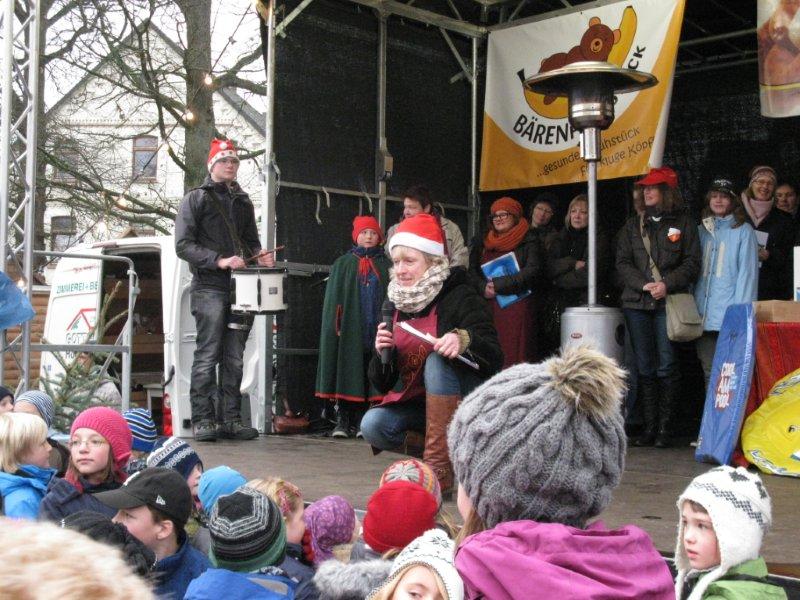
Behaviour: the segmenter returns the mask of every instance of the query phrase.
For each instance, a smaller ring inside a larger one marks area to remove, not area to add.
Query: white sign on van
[[[100,288],[98,268],[97,264],[78,266],[66,271],[59,277],[60,281],[55,282],[54,289],[51,296],[64,296],[76,294],[95,294]]]

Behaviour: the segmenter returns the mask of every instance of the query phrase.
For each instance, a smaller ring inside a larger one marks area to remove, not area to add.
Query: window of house
[[[60,169],[55,164],[53,167],[53,179],[59,182],[66,183],[76,183],[76,177],[72,174],[66,171]],[[61,153],[59,160],[66,164],[73,166],[77,165],[79,160],[79,156],[77,152],[71,151],[66,151]]]
[[[63,252],[73,245],[76,241],[77,232],[75,220],[73,216],[56,216],[51,217],[50,224],[51,250],[57,252]]]
[[[133,137],[133,161],[132,165],[133,171],[132,176],[134,180],[140,182],[155,181],[157,174],[157,163],[158,137],[145,135]]]

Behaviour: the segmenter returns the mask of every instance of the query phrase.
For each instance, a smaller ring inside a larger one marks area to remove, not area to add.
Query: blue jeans
[[[404,443],[407,430],[425,432],[425,401],[415,400],[399,402],[373,408],[367,411],[361,422],[361,430],[365,439],[374,447],[383,450],[389,450],[399,447]],[[482,379],[477,374],[454,368],[449,360],[436,353],[430,353],[427,358],[424,369],[425,392],[438,395],[454,395],[465,396],[481,383]]]
[[[637,368],[639,377],[652,379],[656,377],[665,378],[673,376],[676,371],[676,361],[673,345],[667,336],[666,311],[664,307],[654,310],[645,310],[624,308],[623,312],[635,355]]]
[[[196,346],[191,373],[190,394],[192,422],[218,420],[215,406],[219,406],[219,415],[223,421],[240,420],[241,394],[240,389],[243,372],[243,355],[250,328],[236,329],[228,326],[239,319],[230,315],[230,296],[227,291],[212,289],[193,289],[191,293],[191,311],[196,323]]]

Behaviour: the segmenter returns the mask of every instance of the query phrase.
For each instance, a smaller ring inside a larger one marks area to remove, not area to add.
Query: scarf
[[[513,250],[518,247],[523,240],[530,227],[529,222],[523,217],[519,219],[516,225],[506,232],[499,234],[492,227],[487,233],[484,239],[484,247],[489,250],[496,250],[502,252],[508,252]]]
[[[588,256],[588,228],[584,228],[579,230],[574,229],[570,226],[567,226],[565,236],[567,254],[577,260],[581,260],[586,261]]]
[[[750,198],[746,191],[741,194],[742,202],[746,211],[753,223],[755,228],[757,228],[770,212],[774,203],[774,198],[767,201],[763,201]]]
[[[363,346],[366,351],[373,345],[375,334],[380,317],[380,313],[382,298],[379,273],[372,259],[382,255],[384,248],[380,246],[369,248],[354,246],[350,252],[359,259],[357,276],[361,313],[362,335]]]
[[[396,309],[402,312],[412,314],[419,312],[429,305],[441,290],[444,282],[450,275],[449,263],[445,262],[441,264],[435,264],[428,268],[419,280],[411,286],[407,287],[400,286],[396,279],[392,278],[389,283],[387,293],[388,298],[395,304]]]

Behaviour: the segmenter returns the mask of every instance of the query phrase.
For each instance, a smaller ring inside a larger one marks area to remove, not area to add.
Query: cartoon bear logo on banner
[[[633,7],[627,6],[623,12],[619,27],[613,30],[596,16],[589,20],[588,27],[581,37],[579,44],[574,46],[567,52],[558,52],[542,60],[537,73],[552,71],[576,62],[585,61],[595,61],[608,62],[621,68],[633,43],[637,26],[637,16]],[[553,119],[559,119],[568,117],[568,103],[566,98],[533,93],[522,86],[528,106],[541,116]],[[521,69],[517,74],[522,82],[526,80],[525,70]]]

